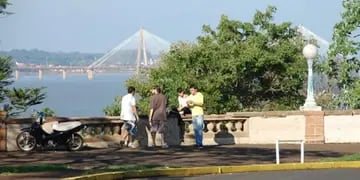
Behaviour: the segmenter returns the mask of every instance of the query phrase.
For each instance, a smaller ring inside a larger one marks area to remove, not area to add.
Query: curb
[[[233,173],[250,172],[273,171],[300,170],[313,170],[322,169],[345,168],[360,168],[360,161],[346,162],[331,162],[309,163],[302,164],[296,163],[282,164],[276,165],[272,164],[260,165],[252,165],[230,166],[216,166],[200,167],[180,168],[158,169],[141,170],[120,172],[112,172],[102,173],[80,176],[65,178],[63,179],[66,180],[108,180],[130,178],[159,177],[157,176],[191,176],[213,174],[222,174]]]

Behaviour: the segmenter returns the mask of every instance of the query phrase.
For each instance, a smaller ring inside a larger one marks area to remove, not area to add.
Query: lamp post
[[[307,97],[304,106],[300,107],[301,110],[308,111],[321,111],[321,106],[317,106],[317,105],[315,101],[313,90],[313,61],[314,59],[317,55],[317,48],[315,45],[311,44],[307,44],[303,49],[303,54],[307,60],[308,69],[308,73],[307,92]]]

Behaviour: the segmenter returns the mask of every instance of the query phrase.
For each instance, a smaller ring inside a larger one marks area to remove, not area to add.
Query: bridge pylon
[[[156,63],[161,53],[166,52],[170,47],[170,43],[154,34],[151,33],[141,27],[139,30],[106,53],[101,57],[89,65],[88,68],[93,68],[93,69],[110,67],[111,68],[122,66],[130,67],[139,73],[140,68],[149,66]]]
[[[89,68],[87,71],[87,75],[89,80],[93,80],[94,78],[94,68]]]

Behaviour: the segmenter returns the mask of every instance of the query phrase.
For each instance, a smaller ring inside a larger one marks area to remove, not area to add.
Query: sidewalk
[[[34,179],[55,177],[56,178],[72,176],[83,173],[83,169],[112,165],[156,164],[160,165],[179,166],[183,167],[192,166],[236,165],[257,164],[270,164],[275,163],[275,145],[228,145],[226,146],[207,146],[200,150],[192,147],[177,147],[166,149],[157,148],[153,149],[120,149],[116,148],[98,149],[87,149],[78,152],[58,151],[41,151],[28,153],[18,152],[4,152],[0,153],[0,166],[8,166],[12,165],[17,166],[26,165],[49,164],[65,164],[79,170],[67,174],[56,172],[48,172],[46,177],[43,173],[30,173],[7,176],[0,176],[1,180],[5,177],[10,178],[21,178],[33,176]],[[305,162],[312,162],[329,157],[337,157],[360,152],[360,144],[337,144],[315,145],[305,145]],[[280,153],[281,159],[281,163],[292,162],[299,162],[300,158],[299,145],[282,145]]]

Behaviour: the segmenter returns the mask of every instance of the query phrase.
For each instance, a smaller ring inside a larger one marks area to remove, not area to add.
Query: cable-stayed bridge
[[[115,47],[107,52],[101,57],[88,66],[85,67],[81,66],[62,66],[58,67],[40,66],[33,67],[17,66],[15,73],[15,77],[17,80],[20,76],[20,70],[24,71],[29,71],[34,69],[38,69],[39,73],[39,79],[43,79],[43,70],[50,70],[58,72],[62,72],[63,79],[66,79],[67,71],[78,72],[87,72],[89,79],[93,79],[95,72],[107,71],[116,72],[138,72],[142,68],[147,68],[155,66],[157,63],[161,54],[162,53],[167,51],[170,47],[170,42],[142,28],[129,37],[120,43]]]
[[[141,65],[145,67],[155,65],[157,62],[160,54],[168,50],[170,46],[169,42],[163,39],[158,36],[151,33],[142,28],[141,29],[125,40],[112,49],[103,56],[94,62],[90,66],[89,64],[89,69],[96,68],[112,67],[121,66],[135,66],[139,69]]]

